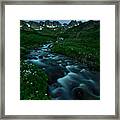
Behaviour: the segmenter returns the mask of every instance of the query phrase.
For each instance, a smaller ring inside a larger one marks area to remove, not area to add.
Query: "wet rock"
[[[58,66],[53,66],[48,68],[47,68],[46,72],[48,76],[49,80],[48,81],[49,86],[50,85],[58,81],[57,80],[57,79],[63,77],[64,75],[64,71]]]
[[[59,87],[52,91],[52,94],[51,94],[53,98],[56,98],[56,100],[66,100],[70,99],[70,97],[66,90],[62,87]]]
[[[28,59],[33,59],[37,60],[38,59],[37,56],[30,55],[29,57],[28,55]]]
[[[89,91],[89,90],[85,84],[80,84],[80,86],[79,87],[75,87],[72,91],[72,93],[73,99],[78,100],[99,100],[100,99],[99,96],[94,95],[93,93]]]
[[[48,58],[41,60],[47,64],[47,65],[51,66],[55,67],[53,66],[57,66],[57,65],[56,61],[49,58]]]
[[[42,59],[43,59],[43,56],[40,56],[37,58]]]
[[[84,97],[85,92],[82,88],[76,87],[74,89],[73,87],[72,93],[73,99],[80,100],[86,99]]]

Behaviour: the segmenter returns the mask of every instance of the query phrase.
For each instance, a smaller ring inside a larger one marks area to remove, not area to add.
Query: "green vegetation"
[[[20,67],[20,99],[23,100],[46,100],[50,99],[50,96],[47,95],[47,81],[48,79],[45,73],[36,66],[32,64],[28,64],[28,63],[22,61]]]
[[[38,47],[43,44],[47,42],[49,40],[50,40],[54,41],[56,38],[56,37],[49,35],[43,35],[34,30],[30,31],[22,30],[20,32],[20,52],[21,50],[20,54],[21,52],[21,57],[19,58],[24,59],[26,59],[26,55],[30,52],[28,51],[34,48],[37,47]]]
[[[23,61],[27,58],[28,53],[29,55],[29,50],[34,49],[32,48],[38,47],[43,44],[47,42],[49,40],[54,40],[55,38],[51,36],[43,35],[42,35],[34,30],[30,31],[22,30],[20,32],[20,57],[21,61],[20,68],[20,99],[23,100],[47,100],[51,99],[51,97],[46,95],[47,93],[47,89],[48,85],[47,82],[48,78],[46,74],[39,68],[36,66],[32,64],[29,64]]]
[[[98,21],[87,21],[89,22],[81,23],[79,25],[66,28],[62,27],[53,28],[49,28],[45,27],[41,30],[34,30],[33,28],[29,28],[27,27],[25,22],[23,22],[23,26],[25,27],[20,30],[20,57],[21,61],[20,70],[20,98],[23,100],[30,100],[28,99],[35,100],[40,100],[51,99],[51,97],[46,95],[47,89],[47,80],[48,80],[47,76],[41,69],[36,66],[32,64],[25,63],[24,61],[27,57],[27,54],[29,54],[29,50],[31,50],[40,46],[52,40],[53,44],[52,52],[59,53],[67,56],[79,61],[82,64],[86,64],[90,70],[95,71],[100,71],[100,22]],[[57,38],[61,38],[60,37],[65,38],[62,41]]]
[[[52,51],[58,53],[63,54],[70,57],[74,58],[74,59],[79,61],[80,63],[85,64],[89,67],[90,70],[95,71],[100,71],[100,29],[99,22],[95,24],[93,23],[95,22],[90,21],[89,24],[85,25],[84,24],[81,26],[77,26],[67,29],[64,33],[60,34],[59,35],[59,36],[64,38],[64,40],[63,42],[59,42],[55,43],[52,49]]]

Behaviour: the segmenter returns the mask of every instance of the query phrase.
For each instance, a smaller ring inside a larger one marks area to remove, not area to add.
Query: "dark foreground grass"
[[[25,62],[21,62],[20,69],[20,99],[23,100],[47,100],[51,98],[52,97],[48,96],[47,91],[48,83],[47,85],[48,78],[46,74],[39,68],[33,64],[29,64]]]

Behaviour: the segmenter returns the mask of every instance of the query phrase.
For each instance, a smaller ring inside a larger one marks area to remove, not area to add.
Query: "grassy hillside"
[[[64,54],[67,56],[71,57],[77,60],[83,64],[86,64],[89,68],[91,70],[95,71],[99,71],[100,69],[100,25],[99,21],[93,22],[95,21],[92,21],[88,22],[78,26],[75,26],[64,31],[64,33],[58,35],[64,38],[64,40],[63,42],[59,42],[55,43],[55,44],[52,50],[55,52],[59,53]]]
[[[56,36],[52,36],[48,34],[44,35],[39,33],[40,32],[35,31],[31,31],[21,30],[20,33],[20,43],[21,53],[20,51],[21,55],[21,59],[26,59],[26,55],[30,52],[28,51],[30,50],[40,46],[41,45],[45,43],[50,40],[54,41],[56,38]]]

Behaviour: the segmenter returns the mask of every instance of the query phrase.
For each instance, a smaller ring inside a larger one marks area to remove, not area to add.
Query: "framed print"
[[[101,119],[119,119],[119,95],[118,91],[119,87],[119,47],[119,1],[78,1],[8,1],[2,2],[1,25],[1,65],[1,118],[6,119],[79,119]]]

